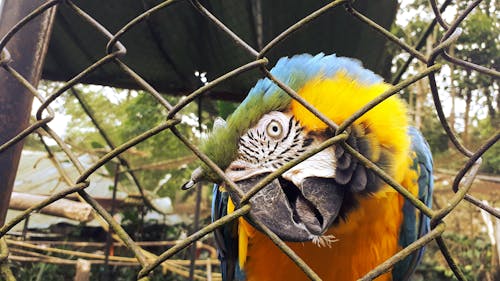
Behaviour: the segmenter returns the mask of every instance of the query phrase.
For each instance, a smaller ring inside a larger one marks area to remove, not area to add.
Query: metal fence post
[[[8,64],[27,79],[30,83],[36,87],[40,79],[43,62],[47,49],[55,13],[55,7],[26,24],[9,42],[6,47],[10,54],[11,60]],[[26,88],[13,77],[0,69],[0,144],[5,143],[28,126],[33,96]],[[23,140],[0,153],[0,225],[4,224],[7,211],[23,145]],[[40,1],[24,0],[5,0],[0,18],[0,35],[2,39],[12,27],[40,5]]]

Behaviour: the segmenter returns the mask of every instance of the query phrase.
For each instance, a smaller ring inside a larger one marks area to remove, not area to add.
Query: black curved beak
[[[338,216],[339,212],[344,196],[344,188],[335,183],[334,179],[314,177],[305,178],[300,186],[296,186],[291,182],[281,177],[279,177],[266,186],[251,198],[250,202],[252,206],[250,213],[253,218],[262,222],[270,229],[282,239],[286,241],[299,242],[309,241],[318,236],[324,234]],[[243,192],[247,192],[269,173],[257,175],[251,178],[236,182]],[[229,192],[232,200],[239,205],[240,199],[236,193]],[[253,225],[252,220],[247,218],[248,221]]]

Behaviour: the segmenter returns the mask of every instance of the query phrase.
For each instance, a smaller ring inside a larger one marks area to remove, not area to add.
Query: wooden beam
[[[66,218],[82,222],[86,222],[92,220],[94,217],[92,211],[92,207],[88,204],[70,200],[66,199],[61,199],[41,209],[40,213]],[[26,193],[12,192],[9,208],[11,209],[23,211],[36,204],[48,198],[47,196],[35,195]]]
[[[79,259],[77,260],[76,269],[76,273],[74,279],[74,281],[89,281],[91,265],[92,264],[88,261],[83,259]]]

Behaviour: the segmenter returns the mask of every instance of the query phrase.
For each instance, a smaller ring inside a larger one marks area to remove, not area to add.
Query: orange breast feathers
[[[388,190],[379,192],[376,197],[362,199],[360,203],[361,207],[349,215],[348,221],[342,222],[337,226],[330,229],[328,234],[332,234],[339,240],[332,244],[330,248],[317,246],[311,242],[301,243],[286,243],[324,280],[340,280],[344,281],[355,280],[361,277],[391,256],[399,250],[398,243],[399,230],[402,219],[400,199],[397,193]],[[242,226],[239,231],[250,231],[246,261],[244,268],[248,281],[283,280],[308,280],[305,274],[266,236],[258,231],[252,230],[248,223],[241,219]],[[376,280],[391,280],[391,274],[387,273]],[[382,205],[387,207],[381,209]]]

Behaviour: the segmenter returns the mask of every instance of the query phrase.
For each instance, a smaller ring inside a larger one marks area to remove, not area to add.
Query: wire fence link
[[[431,219],[433,230],[366,274],[361,280],[371,280],[389,270],[396,263],[418,249],[435,240],[458,280],[465,280],[465,276],[460,270],[442,235],[446,227],[442,219],[452,212],[459,203],[466,200],[500,219],[500,211],[481,202],[468,193],[471,187],[481,162],[481,156],[499,140],[500,132],[496,133],[476,151],[471,151],[463,145],[450,127],[443,111],[435,76],[442,66],[435,61],[440,58],[458,67],[480,72],[496,79],[500,78],[500,72],[450,56],[446,48],[455,42],[462,32],[459,26],[480,1],[475,1],[452,22],[446,23],[440,14],[452,1],[445,1],[439,9],[435,0],[429,0],[435,17],[414,48],[374,22],[353,7],[353,1],[345,0],[333,1],[302,19],[277,36],[259,51],[253,48],[230,29],[197,0],[189,1],[207,20],[236,42],[236,46],[249,54],[253,60],[203,85],[173,106],[142,77],[120,59],[128,52],[119,39],[136,25],[152,14],[180,0],[170,0],[162,2],[131,20],[114,34],[70,0],[52,0],[44,3],[12,28],[0,41],[1,58],[0,65],[5,71],[3,75],[10,75],[25,87],[41,104],[35,115],[35,120],[26,129],[0,146],[0,154],[31,134],[43,132],[52,138],[78,171],[79,178],[64,177],[70,187],[51,196],[26,210],[0,228],[0,262],[2,271],[8,280],[14,278],[8,273],[7,262],[8,250],[5,236],[8,231],[31,214],[58,200],[76,192],[105,222],[134,255],[141,268],[137,279],[148,280],[148,274],[177,253],[224,224],[248,214],[251,209],[249,200],[268,183],[292,167],[333,144],[340,144],[364,165],[378,174],[380,178],[399,192],[417,208]],[[252,69],[259,69],[263,76],[271,80],[335,131],[335,135],[313,151],[307,152],[266,177],[245,194],[205,155],[176,128],[181,123],[177,113],[203,94],[228,79]],[[123,228],[86,190],[89,185],[89,177],[99,168],[116,158],[131,177],[147,205],[152,208],[156,208],[133,171],[132,167],[121,154],[128,149],[165,130],[170,130],[182,143],[227,183],[227,188],[241,194],[241,203],[234,212],[211,223],[179,242],[159,256],[149,254],[131,238]],[[333,9],[343,9],[350,15],[367,25],[410,55],[408,60],[396,73],[393,82],[397,83],[378,98],[365,106],[341,124],[336,124],[312,106],[289,87],[272,75],[267,67],[266,54],[295,31],[302,28],[307,24],[314,24],[315,19]],[[386,99],[419,80],[428,77],[434,103],[441,125],[456,149],[469,159],[454,179],[451,189],[456,193],[447,206],[437,210],[429,208],[373,163],[345,142],[348,136],[346,128],[362,115]],[[67,6],[97,32],[107,38],[106,54],[61,86],[46,98],[18,72],[11,65],[9,50],[5,46],[28,22],[60,4]],[[107,64],[115,64],[168,112],[166,120],[120,145],[115,145],[105,131],[93,117],[92,111],[72,88],[83,78]],[[50,105],[64,94],[69,92],[76,97],[111,150],[88,168],[84,167],[73,150],[49,126],[56,115]],[[258,226],[282,251],[300,267],[311,280],[321,280],[316,273],[276,235],[257,221]],[[445,32],[428,57],[419,50],[436,24]],[[427,65],[426,69],[415,75],[399,82],[413,58]]]

